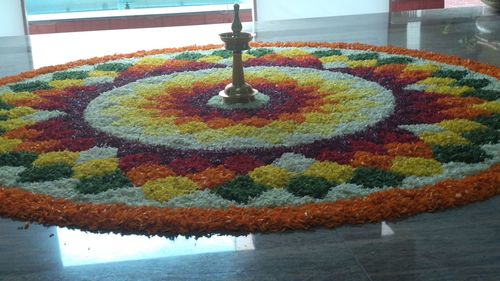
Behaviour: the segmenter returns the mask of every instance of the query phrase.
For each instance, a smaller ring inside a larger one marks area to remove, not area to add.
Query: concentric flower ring
[[[290,43],[286,44],[256,44],[243,56],[247,81],[260,92],[257,102],[246,106],[223,105],[215,96],[230,80],[230,54],[217,46],[155,51],[83,61],[38,70],[0,80],[0,185],[0,214],[9,217],[88,229],[169,234],[236,231],[274,231],[382,220],[469,203],[496,195],[500,184],[500,146],[499,142],[500,86],[498,68],[455,58],[402,49],[354,44]]]

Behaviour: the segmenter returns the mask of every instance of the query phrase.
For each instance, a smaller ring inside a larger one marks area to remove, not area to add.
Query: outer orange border
[[[407,55],[420,58],[437,61],[454,65],[463,66],[469,69],[500,79],[500,72],[497,67],[454,56],[444,55],[430,52],[415,50],[411,50],[393,46],[376,46],[358,43],[332,43],[310,42],[279,42],[275,43],[255,42],[250,44],[253,47],[319,47],[348,49],[384,52],[394,54]],[[187,51],[206,50],[217,48],[222,48],[222,45],[213,45],[195,46],[190,46],[179,48],[172,48],[158,49],[147,51],[139,51],[134,53],[124,54],[118,54],[88,59],[79,60],[60,65],[43,67],[36,70],[25,72],[18,75],[0,78],[0,86],[10,83],[14,83],[43,74],[79,66],[96,64],[114,60],[136,57],[141,57],[150,55],[170,53]]]
[[[328,203],[310,204],[295,207],[263,208],[237,208],[219,209],[132,207],[121,204],[81,204],[40,194],[36,194],[15,188],[0,188],[0,216],[44,224],[78,228],[93,231],[110,231],[124,233],[138,233],[170,236],[179,234],[196,235],[219,233],[275,232],[290,230],[307,229],[321,226],[331,228],[345,224],[357,224],[402,218],[425,212],[431,212],[487,199],[500,193],[500,163],[487,170],[472,176],[457,180],[446,180],[436,184],[410,190],[395,189],[371,194],[365,197]],[[302,47],[306,46],[368,50],[407,55],[462,66],[500,79],[500,71],[495,67],[455,57],[393,47],[380,47],[361,44],[331,43],[254,43],[253,47]],[[209,45],[200,47],[194,46],[176,49],[168,49],[138,52],[131,54],[109,56],[78,61],[62,65],[47,67],[10,77],[0,79],[0,85],[16,82],[42,74],[87,64],[94,64],[116,59],[172,52],[217,48],[221,45]]]
[[[395,189],[371,194],[365,197],[329,203],[311,204],[296,207],[260,208],[201,209],[197,208],[172,209],[149,207],[131,207],[120,204],[79,204],[63,199],[56,199],[46,195],[35,194],[18,189],[0,188],[0,216],[35,222],[47,225],[55,225],[93,231],[109,231],[127,233],[157,234],[167,236],[173,236],[178,234],[197,235],[220,233],[277,232],[289,230],[307,229],[321,226],[331,228],[346,224],[357,224],[402,218],[425,212],[431,212],[487,199],[500,193],[500,165],[497,165],[484,172],[459,180],[447,180],[433,185],[411,190]]]

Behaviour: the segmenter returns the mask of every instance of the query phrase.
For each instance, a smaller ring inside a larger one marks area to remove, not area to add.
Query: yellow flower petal
[[[160,202],[164,202],[181,195],[189,194],[198,189],[198,185],[193,181],[186,177],[172,177],[168,177],[147,182],[146,184],[142,186],[142,190],[144,193],[146,198],[151,200],[155,200]]]
[[[58,164],[66,164],[71,166],[75,165],[76,162],[79,156],[79,152],[63,151],[60,151],[56,152],[50,152],[42,154],[40,154],[36,160],[33,163],[34,166],[42,166]]]
[[[118,158],[110,158],[108,159],[91,160],[75,166],[73,168],[74,173],[74,177],[79,179],[87,177],[98,176],[102,176],[113,172],[118,169]]]
[[[487,127],[481,124],[470,120],[464,119],[454,119],[452,120],[447,120],[437,123],[436,125],[449,131],[460,134],[470,131]]]
[[[0,137],[0,153],[4,153],[12,151],[20,144],[22,143],[22,140],[16,139],[11,139]]]
[[[420,137],[424,142],[430,145],[437,145],[441,146],[452,145],[469,144],[469,141],[458,134],[451,131],[444,131],[442,132],[427,132],[423,133]]]
[[[442,169],[441,163],[433,159],[429,159],[414,157],[401,157],[399,156],[394,159],[391,171],[408,176],[430,176],[440,174],[443,172],[443,167]]]
[[[330,181],[334,181],[338,183],[342,183],[346,182],[352,178],[354,173],[355,168],[348,165],[343,165],[328,161],[322,162],[316,162],[311,165],[306,171],[304,171],[303,175],[307,176],[320,177]]]
[[[49,82],[49,86],[59,89],[63,89],[69,87],[77,87],[84,86],[84,80],[78,79],[66,79],[64,80],[54,80]]]
[[[271,165],[266,166],[258,167],[252,171],[249,175],[255,182],[261,184],[273,187],[274,188],[285,188],[289,181],[295,174],[284,169]]]
[[[500,113],[500,102],[496,101],[490,101],[492,102],[488,102],[472,106],[474,108],[487,110],[492,112],[493,113]]]

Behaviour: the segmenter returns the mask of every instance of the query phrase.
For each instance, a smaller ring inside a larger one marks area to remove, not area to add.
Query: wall
[[[242,3],[249,0],[241,0],[237,1],[233,0],[191,0],[187,1],[183,0],[83,0],[85,1],[79,0],[26,0],[27,11],[29,15],[42,14],[62,13],[69,12],[97,11],[108,10],[121,10],[126,9],[126,3],[129,3],[129,7],[132,9],[155,8],[189,6],[218,5],[233,5],[235,2]]]
[[[22,8],[21,0],[0,0],[0,37],[5,36],[12,36],[23,35],[25,34],[24,25],[24,20]]]
[[[292,42],[296,41],[329,42],[346,42],[350,43],[359,42],[362,37],[363,43],[384,46],[388,44],[389,14],[377,13],[379,14],[368,14],[363,16],[361,21],[355,16],[297,19],[281,21],[256,21],[254,27],[255,37],[257,41],[272,42]]]
[[[306,18],[323,17],[362,14],[366,14],[389,12],[389,4],[390,0],[313,0],[255,0],[257,19],[259,21]]]
[[[190,13],[168,14],[145,15],[116,17],[86,18],[67,20],[56,20],[30,21],[29,26],[30,34],[56,33],[63,32],[92,31],[97,30],[128,29],[135,28],[165,27],[170,26],[201,25],[206,24],[227,23],[231,23],[233,19],[233,11],[208,11],[206,12]],[[248,22],[252,21],[251,9],[242,9],[240,12],[240,18],[242,22]],[[228,28],[230,31],[230,24]]]
[[[437,9],[444,8],[445,6],[445,0],[401,0],[397,1],[391,1],[391,2],[390,8],[391,12],[407,11],[413,10],[430,9]],[[462,2],[466,2],[468,1],[459,0]]]

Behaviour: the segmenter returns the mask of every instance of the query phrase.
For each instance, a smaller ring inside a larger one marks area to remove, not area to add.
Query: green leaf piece
[[[101,71],[111,71],[122,72],[128,69],[131,65],[132,64],[122,63],[105,63],[96,66],[95,69]]]
[[[500,133],[496,130],[488,128],[484,128],[486,129],[479,129],[463,133],[463,137],[464,137],[474,144],[478,145],[489,144],[494,144],[498,143]]]
[[[247,51],[247,54],[257,57],[259,57],[270,54],[275,53],[272,49],[262,48],[258,48],[256,49],[249,49],[251,50]]]
[[[490,81],[487,79],[482,78],[484,79],[463,79],[457,82],[456,84],[459,86],[467,86],[472,87],[478,89],[478,88],[482,88],[490,84]]]
[[[74,188],[84,194],[97,194],[111,189],[115,189],[127,187],[131,187],[132,185],[128,179],[128,178],[123,175],[120,170],[115,172],[101,176],[90,177],[82,179],[79,184]]]
[[[260,195],[269,188],[263,185],[256,183],[248,176],[240,176],[212,190],[215,193],[224,198],[229,200],[233,200],[239,203],[248,203],[249,200]]]
[[[354,54],[348,55],[348,59],[351,60],[364,60],[377,59],[379,58],[379,54],[377,53],[373,53],[369,52],[371,53],[364,53]]]
[[[218,56],[225,58],[229,58],[232,57],[232,52],[228,50],[217,50],[213,52],[212,51],[211,55]]]
[[[32,153],[20,152],[8,152],[10,153],[6,153],[0,154],[0,166],[20,166],[31,167],[32,163],[37,159],[37,154]]]
[[[15,92],[31,92],[37,90],[46,90],[51,89],[53,88],[49,86],[47,82],[43,81],[31,81],[33,82],[17,83],[19,84],[10,85],[11,90]]]
[[[52,79],[55,80],[77,79],[84,79],[88,77],[89,75],[87,71],[66,71],[62,72],[57,72],[53,74]]]
[[[500,99],[500,91],[490,90],[476,89],[475,91],[469,92],[463,94],[464,97],[476,97],[485,100],[490,101],[494,101],[498,99]]]
[[[19,181],[24,182],[32,182],[51,181],[63,178],[67,178],[72,176],[72,167],[67,165],[61,164],[57,164],[55,165],[51,165],[40,167],[31,167],[25,170],[19,174],[20,178]]]
[[[413,62],[413,59],[412,59],[408,57],[389,57],[387,58],[379,59],[377,63],[378,66],[390,64],[407,64]]]
[[[15,106],[8,105],[10,104],[5,103],[2,101],[0,101],[0,110],[9,110],[13,108]]]
[[[449,146],[435,146],[432,148],[434,156],[434,159],[443,163],[452,162],[477,163],[481,162],[488,158],[492,158],[486,152],[476,145],[451,145]]]
[[[307,176],[298,176],[292,178],[289,182],[286,190],[295,195],[299,197],[309,196],[320,199],[325,197],[331,187],[335,185],[328,181],[322,178]]]
[[[482,116],[475,119],[474,121],[478,122],[492,129],[496,130],[500,130],[500,114],[491,114],[493,115],[486,116]]]
[[[462,70],[440,70],[433,73],[434,78],[435,77],[448,78],[452,78],[458,80],[460,80],[464,78],[468,73],[468,71]]]
[[[348,182],[355,184],[361,185],[365,188],[380,188],[386,186],[392,187],[396,187],[400,185],[405,177],[399,174],[383,170],[373,168],[361,167],[355,170],[353,178]]]
[[[319,58],[323,57],[332,56],[337,56],[342,55],[342,52],[339,50],[334,49],[330,49],[328,50],[322,50],[314,51],[312,54],[317,57]]]
[[[204,56],[204,55],[201,54],[196,52],[184,52],[186,53],[182,53],[174,57],[175,59],[182,60],[196,61],[197,60]]]

